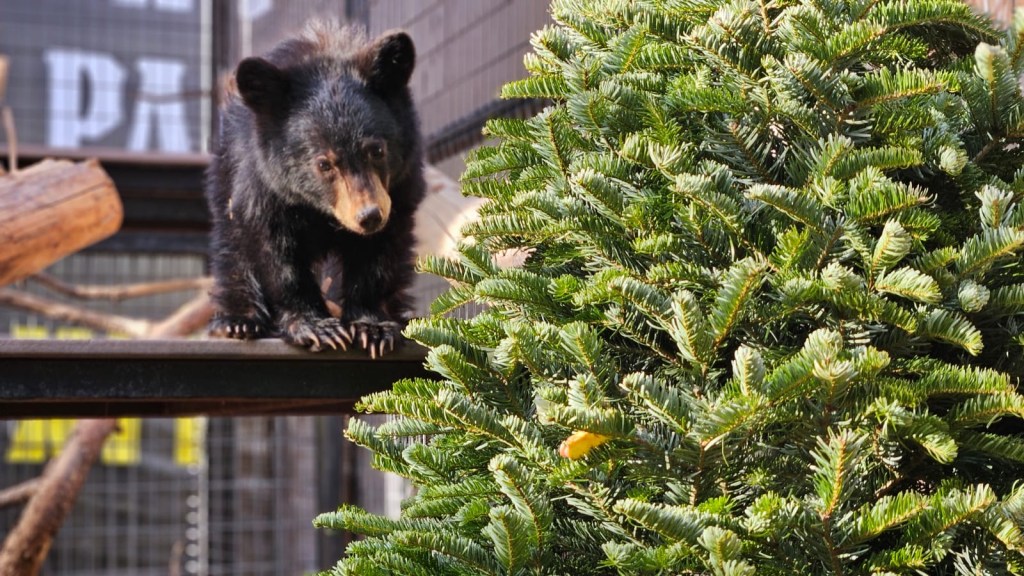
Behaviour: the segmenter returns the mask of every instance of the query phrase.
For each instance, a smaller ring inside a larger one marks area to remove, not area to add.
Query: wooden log
[[[123,208],[114,184],[95,159],[77,163],[59,160],[45,160],[25,169],[0,178],[0,286],[13,282],[37,272],[63,257],[110,236],[118,230],[123,219]]]

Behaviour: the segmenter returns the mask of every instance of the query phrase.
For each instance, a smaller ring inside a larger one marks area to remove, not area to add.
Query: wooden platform
[[[408,342],[382,359],[372,360],[364,351],[311,353],[274,340],[243,342],[224,340],[168,340],[146,341],[95,340],[0,340],[0,419],[79,417],[290,414],[318,414],[351,411],[353,404],[368,393],[389,389],[393,382],[408,377],[431,377],[423,366],[425,349]]]

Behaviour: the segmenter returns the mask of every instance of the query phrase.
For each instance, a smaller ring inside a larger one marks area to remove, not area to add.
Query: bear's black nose
[[[361,227],[368,231],[375,231],[382,225],[382,215],[378,206],[371,206],[363,209],[357,214],[357,220]]]

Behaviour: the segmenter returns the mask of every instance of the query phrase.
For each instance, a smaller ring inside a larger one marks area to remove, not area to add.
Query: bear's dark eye
[[[332,167],[330,162],[325,158],[319,158],[316,163],[317,169],[321,172],[329,172]]]
[[[386,150],[385,145],[381,142],[369,142],[364,145],[364,149],[368,157],[373,160],[380,160],[384,158],[386,154]]]

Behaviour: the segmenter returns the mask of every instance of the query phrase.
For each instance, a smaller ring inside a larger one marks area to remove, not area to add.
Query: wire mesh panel
[[[315,481],[315,462],[314,419],[297,417],[219,419],[212,421],[207,445],[209,450],[209,515],[208,519],[209,571],[210,576],[247,574],[258,575],[300,574],[316,569],[316,535],[310,522],[317,512]]]
[[[138,151],[187,152],[204,150],[210,113],[209,92],[211,77],[208,67],[211,30],[208,13],[211,0],[107,0],[91,2],[72,0],[7,0],[0,4],[0,51],[10,58],[10,77],[6,100],[13,107],[22,143],[64,148],[91,146]]]
[[[316,535],[310,523],[316,512],[314,418],[280,417],[272,418],[236,418],[120,419],[120,429],[105,445],[99,462],[92,470],[71,514],[62,526],[44,565],[43,574],[72,576],[174,574],[274,576],[307,572],[316,569]],[[6,421],[0,428],[0,487],[12,486],[39,476],[46,461],[60,450],[74,423],[69,420]],[[0,511],[0,532],[6,533],[15,525],[20,511],[10,508]]]
[[[44,566],[43,574],[70,574],[83,576],[95,574],[167,574],[171,566],[178,574],[199,574],[202,544],[198,510],[202,504],[199,489],[204,471],[201,446],[203,421],[199,419],[156,420],[124,419],[119,422],[120,430],[105,444],[98,464],[92,469],[75,507],[63,525]],[[74,424],[71,420],[6,421],[0,429],[0,449],[4,463],[0,470],[0,486],[11,486],[38,476],[47,460],[61,449]],[[18,509],[8,508],[0,512],[0,531],[7,533],[18,519]]]

